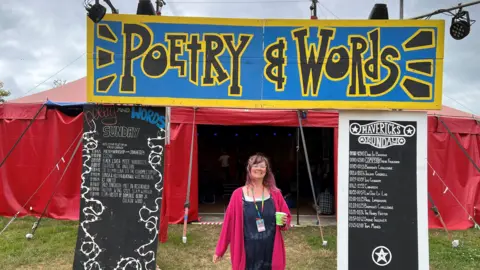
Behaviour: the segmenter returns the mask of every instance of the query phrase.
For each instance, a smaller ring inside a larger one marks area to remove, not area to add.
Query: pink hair
[[[253,155],[249,158],[246,170],[247,170],[246,184],[251,185],[253,181],[251,177],[251,170],[253,165],[258,164],[264,162],[266,165],[266,172],[265,176],[263,180],[263,185],[269,189],[273,191],[279,190],[278,189],[275,180],[273,172],[272,172],[270,164],[267,157],[260,153],[256,153],[258,154]]]

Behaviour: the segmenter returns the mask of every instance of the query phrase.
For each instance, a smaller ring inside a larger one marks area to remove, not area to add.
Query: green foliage
[[[4,87],[4,83],[0,81],[0,103],[4,103],[5,102],[5,98],[9,96],[10,96],[11,92],[3,88]]]

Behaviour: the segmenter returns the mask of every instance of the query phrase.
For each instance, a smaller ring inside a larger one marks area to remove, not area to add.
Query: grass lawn
[[[25,240],[25,234],[30,232],[34,219],[29,217],[15,220],[0,237],[0,269],[52,269],[57,270],[72,269],[73,255],[76,242],[77,222],[58,221],[45,219],[37,230],[34,239],[29,241]],[[228,254],[220,264],[213,265],[211,261],[217,238],[220,230],[220,226],[190,225],[187,246],[181,242],[182,225],[172,225],[169,229],[169,242],[159,245],[157,262],[162,270],[175,269],[230,269]],[[322,248],[318,228],[295,228],[285,233],[285,237],[287,249],[287,269],[336,269],[336,231],[333,226],[325,229],[325,235],[329,243],[327,249]],[[468,270],[479,269],[480,263],[480,231],[472,229],[465,231],[453,231],[454,239],[461,240],[461,247],[453,249],[445,232],[440,230],[431,230],[430,235],[430,251],[431,269],[439,270],[443,269]],[[0,217],[0,231],[10,219]]]

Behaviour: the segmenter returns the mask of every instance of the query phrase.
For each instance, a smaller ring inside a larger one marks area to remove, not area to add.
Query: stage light
[[[274,136],[276,136],[276,133],[273,133]]]
[[[288,133],[289,138],[291,136],[293,135],[290,133]]]
[[[236,133],[235,135],[237,138],[238,134],[238,133]]]
[[[88,17],[95,23],[97,23],[101,21],[105,15],[106,13],[106,8],[100,4],[99,5],[99,0],[95,0],[95,4],[91,5],[91,4],[86,5],[85,8],[87,12]]]
[[[256,132],[256,136],[259,136],[258,132],[257,134]]]
[[[371,20],[376,20],[374,19],[381,20],[388,20],[389,18],[388,12],[388,8],[386,4],[375,4],[370,13],[369,18]]]
[[[214,136],[217,136],[217,133],[214,133]]]
[[[450,34],[454,39],[459,40],[464,39],[470,32],[471,22],[470,20],[468,11],[463,11],[460,9],[458,13],[452,18],[452,21],[450,29]]]
[[[139,2],[137,8],[137,15],[156,15],[154,7],[151,1],[152,0],[139,0]]]

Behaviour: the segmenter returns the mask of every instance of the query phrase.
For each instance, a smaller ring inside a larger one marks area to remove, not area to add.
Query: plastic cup
[[[277,212],[275,213],[276,217],[276,224],[280,226],[283,226],[284,224],[282,219],[284,215],[285,217],[287,214],[283,212]]]

